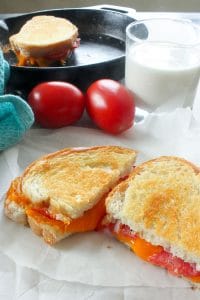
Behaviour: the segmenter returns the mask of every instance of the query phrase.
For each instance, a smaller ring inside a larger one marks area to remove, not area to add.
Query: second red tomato
[[[93,83],[88,89],[86,95],[86,107],[89,115],[96,125],[108,132],[113,134],[117,134],[122,132],[132,127],[134,119],[135,113],[135,109],[134,98],[132,94],[123,85],[116,81],[108,79],[102,79]]]

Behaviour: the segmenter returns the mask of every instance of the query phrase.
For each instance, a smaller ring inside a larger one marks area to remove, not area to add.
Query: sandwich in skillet
[[[185,278],[193,283],[200,283],[200,169],[189,162],[183,159],[175,157],[161,157],[144,163],[133,170],[128,178],[115,187],[109,194],[106,200],[106,206],[107,214],[101,224],[101,229],[108,231],[121,242],[126,244],[132,251],[142,259],[152,264],[165,268],[174,275]]]
[[[109,191],[121,180],[129,174],[133,166],[136,156],[136,152],[130,149],[114,146],[98,146],[100,147],[82,148],[67,148],[45,156],[32,163],[24,172],[21,176],[13,180],[7,194],[5,202],[5,214],[14,221],[24,224],[28,223],[33,231],[42,237],[48,244],[53,244],[73,233],[95,230],[99,222],[105,214],[105,198]]]
[[[9,39],[11,48],[15,53],[18,59],[18,66],[35,66],[46,67],[56,62],[62,63],[69,57],[73,50],[75,48],[79,46],[78,32],[78,28],[68,20],[62,18],[51,16],[42,15],[34,17],[25,23],[17,34],[12,35]]]

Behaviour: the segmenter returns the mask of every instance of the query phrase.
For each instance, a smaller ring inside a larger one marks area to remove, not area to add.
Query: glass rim
[[[149,22],[160,21],[162,22],[167,21],[178,23],[180,23],[192,26],[193,29],[198,31],[200,37],[200,25],[196,24],[190,20],[189,19],[169,18],[164,18],[158,17],[160,18],[154,18],[144,19],[136,21],[131,22],[126,28],[126,35],[130,40],[134,40],[139,42],[143,42],[144,43],[145,41],[141,39],[134,36],[132,35],[134,34],[130,33],[130,28],[134,26],[136,26],[140,24],[144,24]],[[191,47],[192,46],[196,46],[200,45],[200,40],[196,42],[190,44],[184,43],[185,44],[181,43],[169,42],[169,43]],[[161,41],[157,40],[161,43],[163,42]],[[156,40],[153,42],[157,42]],[[166,41],[165,42],[166,44]]]

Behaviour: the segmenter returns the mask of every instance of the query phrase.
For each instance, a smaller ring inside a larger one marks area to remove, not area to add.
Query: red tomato
[[[130,237],[131,239],[135,239],[136,237],[136,233],[132,232],[129,226],[127,225],[121,224],[121,222],[119,228],[118,233],[122,234],[124,236]]]
[[[117,134],[122,132],[130,128],[133,124],[135,113],[135,107],[133,95],[123,85],[116,81],[108,79],[101,79],[93,83],[88,89],[86,93],[86,105],[87,111],[89,115],[96,125],[108,132],[113,134]]]
[[[63,82],[54,81],[42,83],[33,88],[28,97],[28,102],[32,108],[35,115],[36,121],[42,126],[48,128],[57,128],[69,125],[80,119],[84,110],[85,102],[85,98],[82,92],[78,88],[73,85],[69,83]]]
[[[164,250],[160,253],[156,254],[149,258],[149,261],[156,265],[166,268],[170,273],[174,274],[174,275],[187,277],[200,276],[200,271],[197,271],[196,266],[194,263],[189,263],[182,260],[182,259],[172,255],[172,254]]]

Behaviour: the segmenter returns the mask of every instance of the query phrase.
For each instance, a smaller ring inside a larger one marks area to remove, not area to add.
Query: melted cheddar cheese
[[[120,241],[124,243],[129,246],[130,249],[139,257],[144,260],[148,262],[151,262],[150,258],[154,255],[156,255],[163,252],[164,250],[162,246],[157,246],[153,245],[145,240],[136,235],[133,237],[127,235],[123,233],[124,232],[119,230],[118,232],[112,231],[113,235]],[[200,283],[200,276],[198,275],[196,276],[183,276],[196,283]]]
[[[102,218],[105,214],[105,200],[103,197],[94,207],[84,213],[84,215],[80,217],[75,219],[71,219],[69,223],[65,223],[52,217],[48,212],[47,208],[27,208],[26,211],[27,215],[33,218],[38,222],[36,223],[43,223],[58,227],[62,232],[67,232],[71,233],[82,232],[91,231],[95,229]]]
[[[188,279],[195,283],[200,283],[200,276],[194,276],[190,277],[187,277]]]
[[[134,253],[141,258],[146,261],[148,261],[149,257],[156,253],[156,254],[161,252],[164,249],[160,246],[155,246],[141,238],[137,236],[136,236],[133,238],[130,237],[126,235],[124,235],[120,232],[116,233],[114,233],[117,239],[126,244],[127,244]]]
[[[27,57],[23,56],[20,52],[16,53],[17,59],[18,61],[17,66],[34,66],[45,67],[51,64],[52,62],[53,61],[40,57],[41,58]]]
[[[18,204],[24,207],[26,207],[30,203],[29,199],[24,196],[19,192],[20,184],[19,178],[16,178],[16,179],[12,181],[11,185],[7,193],[7,197],[6,198],[17,203]]]
[[[18,178],[12,182],[7,194],[7,199],[15,202],[25,208],[27,216],[34,218],[38,223],[43,223],[55,226],[63,232],[68,232],[72,233],[90,231],[95,229],[102,218],[105,214],[105,196],[93,207],[84,213],[81,217],[74,219],[68,219],[71,220],[67,223],[63,222],[64,221],[57,220],[49,213],[47,205],[42,203],[36,207],[32,207],[31,202],[19,192],[19,185],[20,183]]]
[[[70,56],[72,49],[68,48],[66,49],[62,49],[62,51],[53,53],[48,55],[49,56],[41,57],[28,57],[24,56],[21,52],[15,52],[16,56],[18,61],[17,66],[33,66],[46,67],[50,65],[55,62],[57,62],[62,65],[63,65],[68,56]]]

